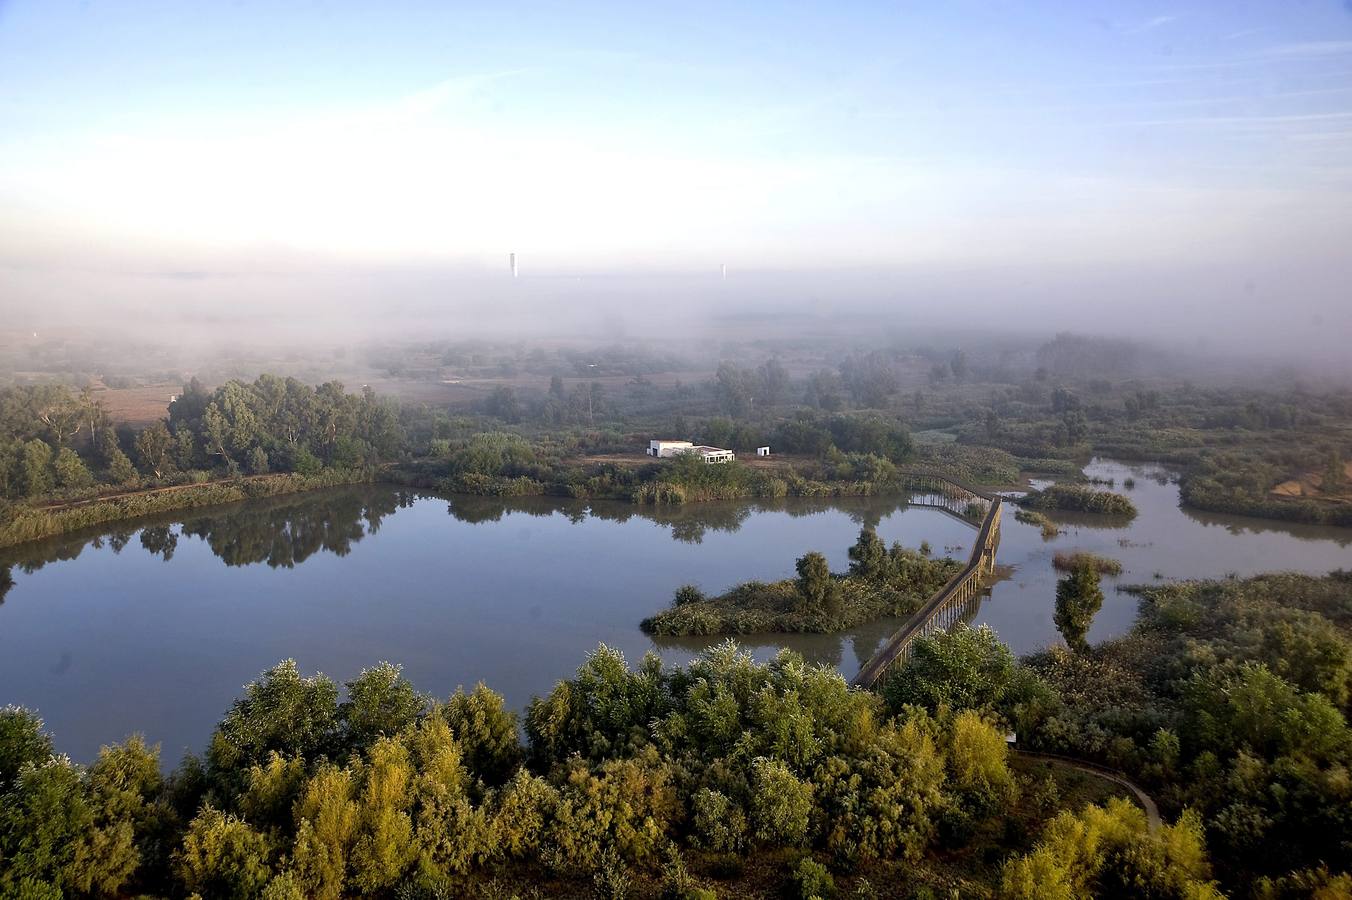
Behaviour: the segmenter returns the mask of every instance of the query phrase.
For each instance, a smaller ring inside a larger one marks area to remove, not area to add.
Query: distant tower
[[[720,268],[721,276],[722,280],[726,280],[727,274],[727,269],[726,264],[721,264]]]
[[[509,254],[509,263],[512,276],[514,278],[518,277],[518,269],[516,255],[514,252]]]

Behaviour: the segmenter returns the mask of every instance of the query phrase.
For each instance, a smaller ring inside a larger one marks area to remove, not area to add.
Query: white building
[[[657,458],[669,458],[685,454],[696,454],[707,464],[726,463],[735,459],[735,453],[730,450],[704,445],[696,445],[688,441],[652,440],[647,451],[647,455]]]
[[[771,454],[771,450],[769,446],[763,446],[756,449],[756,455],[759,457],[769,457]]]
[[[690,452],[694,449],[694,445],[688,441],[662,440],[652,440],[647,451],[648,455],[658,458],[668,458],[683,453]]]

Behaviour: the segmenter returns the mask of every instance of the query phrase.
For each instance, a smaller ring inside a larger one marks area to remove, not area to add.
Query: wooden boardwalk
[[[994,571],[996,550],[999,542],[1002,500],[999,496],[977,490],[941,475],[926,473],[912,473],[907,476],[915,495],[912,502],[917,505],[941,508],[972,523],[980,512],[978,533],[967,565],[924,604],[861,669],[852,682],[857,687],[872,687],[892,663],[908,654],[915,639],[949,629],[958,622],[970,619],[979,605],[985,581]]]

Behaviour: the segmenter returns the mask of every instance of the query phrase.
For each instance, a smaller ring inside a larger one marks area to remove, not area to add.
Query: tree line
[[[209,391],[194,378],[169,406],[167,418],[138,431],[113,427],[105,410],[89,391],[76,395],[60,384],[0,388],[0,496],[13,501],[55,494],[78,495],[100,484],[133,487],[144,481],[170,483],[215,475],[263,474],[273,472],[313,475],[326,468],[357,468],[397,457],[403,450],[403,432],[398,409],[367,390],[350,395],[335,381],[313,388],[294,379],[263,375],[253,382],[231,381]]]

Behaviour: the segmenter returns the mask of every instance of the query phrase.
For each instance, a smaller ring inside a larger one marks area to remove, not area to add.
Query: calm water
[[[354,487],[139,522],[138,527],[12,550],[0,562],[11,563],[15,583],[0,605],[0,703],[19,703],[40,710],[60,747],[81,761],[135,729],[162,745],[170,764],[187,748],[199,749],[244,682],[287,655],[342,681],[385,658],[405,665],[405,672],[420,689],[444,695],[482,679],[519,708],[569,674],[599,641],[622,649],[633,660],[654,649],[670,662],[687,662],[708,640],[652,640],[637,630],[638,620],[667,603],[672,591],[683,582],[717,592],[739,581],[792,576],[793,560],[809,548],[828,554],[834,569],[847,566],[846,549],[863,523],[909,546],[928,540],[936,552],[965,556],[975,532],[968,525],[933,509],[909,508],[895,500],[702,504],[667,512],[627,504],[448,499],[380,487]],[[1135,598],[1111,590],[1111,583],[1275,570],[1322,572],[1352,564],[1352,531],[1278,525],[1177,509],[1177,490],[1162,469],[1101,463],[1090,474],[1121,479],[1132,474],[1141,515],[1131,524],[1062,517],[1064,534],[1051,541],[1007,516],[998,560],[1010,576],[994,586],[976,621],[990,623],[1019,653],[1059,640],[1052,624],[1054,550],[1088,549],[1121,559],[1127,571],[1119,579],[1109,579],[1106,602],[1090,634],[1097,641],[1126,630],[1134,617]],[[899,623],[887,620],[840,636],[784,636],[742,642],[760,657],[783,644],[852,675]]]

